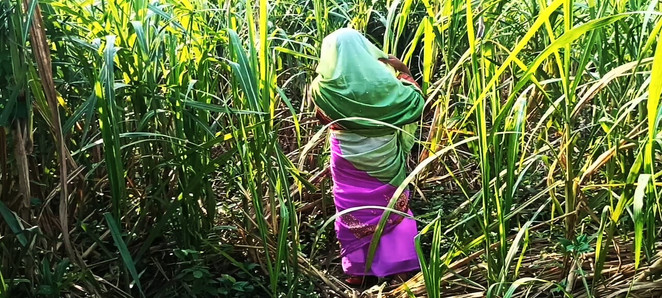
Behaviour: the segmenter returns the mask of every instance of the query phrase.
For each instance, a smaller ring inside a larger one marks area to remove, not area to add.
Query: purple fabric
[[[377,209],[366,209],[348,213],[337,218],[335,222],[335,230],[341,247],[342,267],[346,274],[356,276],[369,275],[381,277],[418,270],[420,266],[415,249],[414,238],[417,234],[417,228],[415,220],[403,217],[392,213],[377,248],[371,268],[367,273],[365,269],[365,265],[371,240],[375,229],[384,211]],[[337,212],[350,208],[364,206],[387,206],[397,187],[381,181],[358,169],[350,162],[343,157],[338,139],[331,137],[331,160],[330,164],[334,185],[333,189],[335,205]],[[410,193],[406,191],[398,200],[395,209],[411,214],[407,202]]]

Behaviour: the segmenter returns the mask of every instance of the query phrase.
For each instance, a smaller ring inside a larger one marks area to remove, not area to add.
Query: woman
[[[333,192],[337,212],[356,207],[367,206],[387,206],[396,189],[405,180],[407,156],[414,143],[412,136],[424,105],[424,100],[417,85],[406,66],[394,57],[386,55],[358,32],[352,29],[340,29],[327,36],[323,41],[320,62],[316,70],[318,77],[312,82],[311,95],[317,107],[317,115],[324,123],[332,123],[330,135],[331,153],[330,167],[334,183]],[[342,268],[350,277],[346,281],[351,284],[361,284],[365,275],[381,277],[401,275],[420,269],[414,243],[417,228],[415,220],[391,213],[377,248],[372,266],[366,271],[366,262],[371,240],[382,214],[382,208],[353,211],[340,216],[335,223],[335,228],[341,248]],[[395,209],[411,214],[408,205],[409,192],[405,191],[397,200]],[[364,119],[340,120],[348,117],[359,117]],[[398,130],[391,126],[403,128]]]

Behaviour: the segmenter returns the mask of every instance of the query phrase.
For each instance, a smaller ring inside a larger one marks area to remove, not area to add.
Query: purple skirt
[[[335,230],[341,247],[342,267],[344,272],[349,275],[356,276],[368,275],[382,277],[418,270],[420,266],[413,239],[418,234],[415,220],[391,213],[384,231],[380,240],[370,269],[366,271],[366,263],[371,239],[384,210],[379,209],[362,209],[339,216],[335,222]],[[330,167],[334,183],[333,191],[335,204],[337,212],[356,207],[369,206],[387,206],[397,187],[370,175],[368,170],[360,170],[353,164],[351,160],[382,158],[373,154],[377,151],[367,147],[364,153],[357,144],[364,144],[369,147],[382,146],[379,142],[385,138],[375,141],[366,139],[349,145],[354,147],[343,146],[342,141],[332,133],[330,138],[331,144],[331,158]],[[409,192],[405,191],[399,198],[394,209],[413,215],[408,207]],[[350,152],[341,152],[347,148],[352,148]],[[364,169],[369,163],[361,163]]]

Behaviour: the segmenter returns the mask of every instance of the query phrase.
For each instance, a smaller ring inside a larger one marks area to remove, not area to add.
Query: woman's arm
[[[388,59],[378,59],[381,61],[391,66],[395,69],[400,72],[398,79],[406,80],[411,83],[417,88],[421,91],[421,88],[412,75],[410,71],[406,65],[396,57],[390,54]],[[425,116],[429,115],[432,111],[432,105],[427,103],[424,107],[423,115]]]
[[[388,59],[378,59],[382,62],[391,66],[399,72],[398,77],[396,78],[410,82],[420,90],[422,90],[420,86],[416,81],[407,66],[401,61],[394,56],[390,54]]]
[[[411,83],[415,86],[420,90],[421,89],[417,82],[416,82],[407,66],[393,55],[389,55],[388,59],[384,58],[378,59],[382,62],[391,66],[399,72],[398,77],[396,78],[405,80]]]
[[[391,66],[399,72],[408,74],[411,78],[412,75],[410,71],[406,65],[396,57],[390,54],[388,58],[384,58],[378,59],[381,61]]]

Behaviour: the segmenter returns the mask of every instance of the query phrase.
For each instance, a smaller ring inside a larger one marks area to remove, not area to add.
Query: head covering
[[[332,120],[337,120],[350,117],[359,117],[371,119],[397,126],[401,126],[417,121],[423,110],[424,100],[417,88],[409,83],[397,79],[393,69],[377,59],[389,57],[371,43],[361,34],[356,30],[345,28],[336,31],[324,38],[322,45],[320,63],[315,71],[319,74],[312,83],[311,88],[313,99],[318,107]],[[384,128],[380,123],[363,120],[346,120],[341,122],[342,126],[348,129],[361,129]]]

